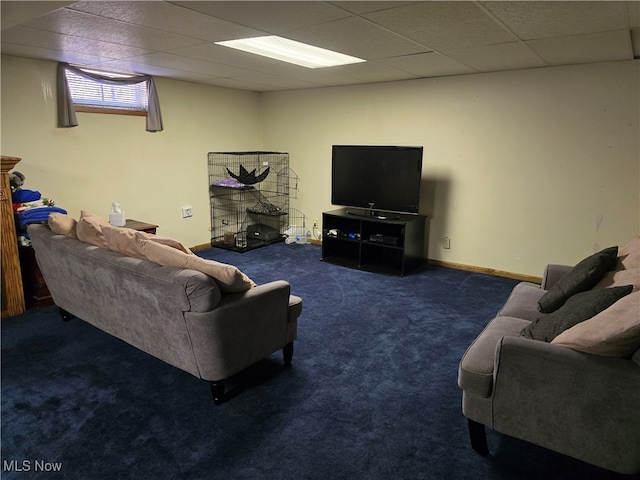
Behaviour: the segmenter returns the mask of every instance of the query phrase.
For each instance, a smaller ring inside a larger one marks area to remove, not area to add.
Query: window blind
[[[141,108],[146,114],[146,131],[151,132],[159,132],[163,130],[163,124],[156,86],[153,77],[148,75],[132,75],[114,74],[106,75],[101,72],[85,70],[60,61],[57,70],[57,87],[58,127],[65,128],[78,126],[75,108],[76,103],[71,91],[70,82],[76,77],[80,77],[82,85],[91,85],[85,93],[86,101],[94,102],[81,105],[85,108],[93,108],[92,105],[111,110],[124,108],[133,109]],[[113,101],[123,102],[127,105],[123,107],[114,106]],[[131,99],[136,99],[135,104],[131,103]],[[139,89],[131,88],[139,85]],[[101,87],[96,90],[96,85]]]
[[[95,80],[81,76],[70,70],[65,70],[65,74],[74,104],[85,106],[100,108],[113,108],[140,111],[147,111],[148,104],[147,89],[146,81],[134,84],[110,84],[99,80]],[[114,78],[128,78],[123,75],[109,74],[105,72],[90,72]]]

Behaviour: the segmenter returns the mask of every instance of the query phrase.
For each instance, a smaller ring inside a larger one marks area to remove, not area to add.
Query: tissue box
[[[126,223],[125,212],[120,212],[122,213],[110,213],[109,216],[109,223],[113,226],[121,227],[125,226]]]

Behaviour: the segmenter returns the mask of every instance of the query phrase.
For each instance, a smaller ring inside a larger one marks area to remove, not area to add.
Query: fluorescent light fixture
[[[365,62],[365,60],[299,42],[276,36],[262,36],[235,40],[216,42],[216,44],[279,60],[314,69],[342,65]]]

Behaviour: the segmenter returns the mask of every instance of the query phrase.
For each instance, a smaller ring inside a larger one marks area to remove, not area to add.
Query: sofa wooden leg
[[[468,418],[468,425],[470,437],[471,445],[474,451],[480,455],[485,456],[489,455],[489,452],[486,437],[485,426],[482,424],[474,421]]]
[[[225,388],[224,381],[211,381],[210,384],[212,397],[215,405],[220,405],[223,403],[224,399]]]
[[[75,318],[74,315],[59,307],[58,307],[60,315],[61,315],[63,321],[66,322],[71,320]]]
[[[284,361],[285,365],[289,366],[292,362],[292,358],[294,350],[294,346],[293,342],[289,342],[283,349],[283,353]]]

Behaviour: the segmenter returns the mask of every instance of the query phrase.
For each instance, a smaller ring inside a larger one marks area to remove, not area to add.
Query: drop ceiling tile
[[[182,56],[229,65],[255,71],[276,71],[289,65],[300,69],[304,68],[276,60],[246,52],[226,47],[213,44],[204,43],[199,45],[190,47],[173,50],[170,53]]]
[[[261,83],[258,81],[252,81],[235,78],[216,78],[210,80],[207,84],[219,87],[232,89],[235,90],[246,90],[254,92],[258,92],[279,91],[284,89],[271,84]]]
[[[343,1],[226,2],[208,1],[182,2],[151,0],[139,1],[56,1],[17,2],[1,0],[2,42],[0,46],[3,54],[57,61],[64,61],[119,71],[132,71],[188,81],[257,91],[357,84],[540,66],[536,54],[552,65],[629,59],[633,52],[640,56],[640,1],[547,1],[505,2],[435,1]],[[313,70],[214,45],[214,41],[240,36],[255,36],[274,33],[368,59],[364,64]],[[525,44],[515,34],[547,37],[532,38]]]
[[[368,14],[364,16],[379,25],[392,30],[413,40],[435,51],[510,42],[517,39],[502,27],[473,2],[459,1],[444,2],[438,1],[428,1]]]
[[[326,71],[339,75],[356,79],[365,82],[380,82],[404,80],[418,78],[418,75],[375,62],[368,62],[364,63],[354,64],[327,68]]]
[[[485,72],[543,67],[547,65],[540,57],[525,44],[520,42],[512,42],[503,44],[481,46],[464,49],[445,52],[447,56],[473,68],[479,71]]]
[[[2,30],[19,25],[29,20],[46,14],[76,2],[73,1],[17,1],[10,1],[2,0],[0,3],[0,18]]]
[[[228,65],[186,57],[176,55],[169,53],[159,52],[151,54],[132,58],[128,60],[134,64],[150,65],[167,68],[178,71],[194,73],[215,77],[222,76],[226,77],[234,75],[238,75],[250,72],[247,70]]]
[[[349,13],[327,2],[313,1],[215,1],[211,2],[195,1],[180,1],[174,3],[189,9],[252,28],[275,34],[280,34],[287,31],[298,29],[339,19],[349,15]]]
[[[380,63],[423,77],[454,75],[474,73],[478,73],[475,70],[453,59],[435,52],[397,57],[379,60]]]
[[[424,52],[428,49],[358,17],[347,18],[287,33],[286,37],[309,44],[365,59],[370,60]]]
[[[399,7],[416,3],[411,1],[370,1],[365,0],[361,1],[343,1],[331,2],[335,5],[357,14],[369,13]]]
[[[352,77],[338,74],[330,69],[324,68],[311,69],[302,67],[297,67],[294,65],[289,66],[285,63],[279,68],[273,68],[269,72],[282,76],[304,81],[322,86],[338,86],[353,83],[357,80]]]
[[[127,24],[116,20],[108,19],[67,9],[62,9],[25,23],[24,26],[85,38],[93,39],[157,51],[161,51],[171,48],[178,48],[201,43],[200,40],[154,29]]]
[[[213,42],[231,39],[264,35],[264,32],[202,14],[184,7],[161,1],[135,1],[131,2],[113,1],[81,1],[69,8],[73,10],[159,30],[196,38]]]
[[[114,59],[142,55],[151,51],[129,46],[66,35],[48,31],[18,26],[1,32],[3,52],[5,42],[13,44],[18,44],[69,53],[81,54],[96,58]]]
[[[620,30],[613,32],[609,32],[554,38],[531,40],[526,42],[532,49],[551,65],[560,65],[628,60],[633,58],[631,47],[630,34],[628,30]]]
[[[610,31],[628,28],[628,11],[627,2],[615,1],[528,1],[522,2],[492,1],[482,3],[493,15],[523,40],[565,36],[590,33],[601,31]]]
[[[63,52],[45,48],[14,44],[2,42],[2,55],[9,55],[26,58],[33,58],[43,60],[48,60],[56,62],[63,62],[75,64],[86,65],[106,60],[96,56],[73,52]]]
[[[267,86],[277,87],[283,89],[294,89],[315,88],[320,85],[313,83],[301,80],[287,78],[260,72],[251,72],[246,74],[231,77],[229,78],[243,82],[249,82]]]
[[[148,64],[144,64],[135,59],[134,61],[126,60],[118,60],[106,62],[97,62],[93,64],[87,64],[87,67],[108,71],[128,72],[132,72],[166,78],[197,83],[204,83],[209,84],[217,78],[223,78],[192,72]]]

